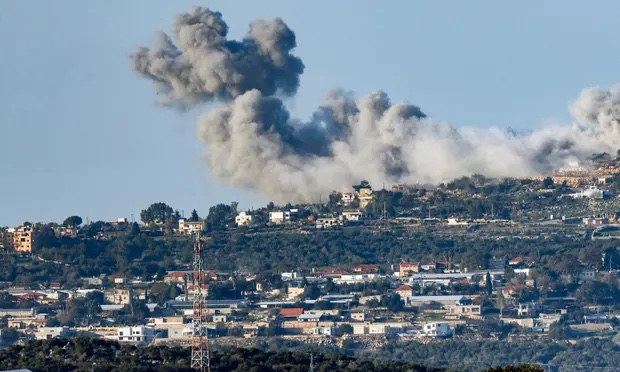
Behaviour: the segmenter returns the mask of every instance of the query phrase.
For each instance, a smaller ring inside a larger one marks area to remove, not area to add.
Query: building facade
[[[252,222],[252,216],[244,211],[242,211],[235,217],[235,221],[238,226],[243,226],[250,225]]]
[[[9,232],[11,235],[12,247],[16,252],[31,253],[33,250],[34,239],[33,238],[34,232],[34,228],[31,226],[21,226],[14,229],[10,229]]]
[[[139,326],[135,327],[123,327],[118,329],[118,342],[148,342],[152,341],[155,337],[155,329],[151,327],[143,326]]]
[[[201,231],[205,229],[205,225],[204,221],[188,221],[184,219],[179,219],[178,224],[178,229],[180,234],[189,235],[191,235],[197,232]]]

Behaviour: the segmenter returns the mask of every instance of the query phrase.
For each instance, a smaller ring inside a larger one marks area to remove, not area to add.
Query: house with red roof
[[[283,308],[281,309],[280,310],[280,317],[284,319],[296,319],[301,315],[305,312],[304,311],[303,308]]]
[[[399,294],[401,298],[405,298],[413,296],[413,288],[410,286],[406,284],[405,284],[403,285],[402,285],[395,290],[395,293]]]
[[[23,300],[31,302],[31,303],[46,304],[48,303],[46,294],[38,292],[30,292],[17,297]]]
[[[329,269],[322,272],[322,276],[325,277],[339,278],[340,277],[343,275],[348,275],[349,273],[348,271],[339,269]]]
[[[352,270],[356,273],[376,273],[379,271],[379,267],[377,265],[373,264],[364,264],[356,266]]]
[[[527,291],[531,288],[524,285],[518,284],[516,285],[512,285],[506,286],[502,288],[502,295],[506,297],[516,297],[523,293]]]

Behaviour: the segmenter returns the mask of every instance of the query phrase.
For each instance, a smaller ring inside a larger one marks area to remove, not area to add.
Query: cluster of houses
[[[511,259],[499,259],[521,280],[505,283],[505,267],[490,270],[465,272],[449,262],[403,262],[398,266],[366,264],[343,268],[325,268],[304,273],[296,272],[281,272],[282,285],[275,287],[268,282],[261,282],[253,275],[236,273],[235,278],[251,283],[238,299],[207,300],[205,305],[209,318],[208,331],[215,336],[257,337],[263,335],[296,335],[324,337],[379,335],[402,338],[435,338],[452,336],[458,327],[475,328],[489,316],[489,305],[480,294],[460,294],[454,289],[463,284],[485,287],[490,279],[494,292],[500,291],[504,299],[500,314],[502,322],[515,324],[531,332],[547,332],[550,326],[569,310],[575,298],[552,299],[548,302],[521,301],[523,294],[533,289],[534,285],[528,275],[534,261],[526,257],[515,257]],[[191,322],[196,279],[192,271],[172,271],[156,281],[179,287],[180,296],[158,304],[149,301],[153,283],[119,276],[82,278],[83,287],[64,289],[56,282],[44,289],[7,288],[7,292],[32,306],[18,309],[0,309],[0,317],[6,317],[8,326],[17,329],[27,337],[43,339],[83,335],[117,340],[123,342],[190,342],[192,331]],[[101,292],[105,303],[101,305],[97,323],[74,327],[47,327],[54,315],[40,309],[61,309],[69,300],[87,296],[90,292]],[[329,282],[352,288],[370,286],[374,282],[388,283],[387,289],[369,294],[364,292],[331,293],[313,298],[306,297],[308,285],[324,288]],[[134,324],[116,324],[115,315],[128,309],[134,300],[143,300],[150,314]],[[212,285],[229,281],[232,274],[208,270],[200,285],[208,294]],[[381,304],[384,297],[395,295],[403,302],[400,310],[393,312]],[[585,281],[596,279],[597,273],[585,270],[571,279]],[[558,302],[566,305],[558,308]]]
[[[327,228],[337,226],[342,226],[348,222],[357,222],[363,220],[364,214],[360,209],[351,209],[349,210],[343,210],[340,215],[333,217],[320,217],[308,216],[307,218],[308,222],[313,222],[317,228]],[[271,225],[280,225],[290,223],[298,220],[299,209],[290,208],[292,209],[273,211],[269,212],[268,217],[268,223]],[[253,224],[253,216],[248,212],[242,210],[235,218],[235,222],[237,226],[248,226]]]
[[[373,199],[373,189],[368,185],[359,185],[354,187],[354,191],[349,191],[341,193],[342,196],[340,202],[343,208],[342,212],[337,216],[308,216],[307,220],[315,224],[316,228],[328,228],[336,226],[341,226],[349,222],[356,222],[360,221],[366,216],[363,211]],[[268,215],[268,223],[271,225],[279,225],[289,223],[299,219],[299,209],[293,208],[285,210],[280,210],[270,211]],[[248,226],[253,224],[253,217],[250,212],[242,211],[235,218],[235,222],[237,226]]]

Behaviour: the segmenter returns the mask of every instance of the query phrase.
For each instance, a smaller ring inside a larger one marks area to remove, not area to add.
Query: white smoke
[[[477,173],[493,177],[524,176],[545,174],[572,161],[585,158],[596,152],[613,151],[620,146],[619,110],[620,92],[618,88],[585,90],[572,107],[573,115],[582,125],[548,127],[520,136],[495,129],[456,128],[429,118],[417,107],[407,103],[392,103],[384,92],[375,92],[354,100],[352,94],[339,90],[329,91],[324,103],[307,122],[292,119],[279,96],[295,94],[304,66],[300,59],[290,54],[296,43],[295,35],[281,19],[254,21],[247,35],[241,42],[226,40],[227,26],[219,13],[195,6],[189,13],[176,16],[174,28],[175,45],[167,34],[159,34],[152,49],[142,48],[132,55],[133,68],[142,76],[155,81],[164,105],[184,107],[219,101],[216,107],[202,115],[198,122],[198,138],[206,144],[206,158],[213,173],[233,185],[250,188],[279,202],[296,201],[316,201],[320,195],[335,189],[347,189],[364,178],[377,186],[384,183],[435,183]]]

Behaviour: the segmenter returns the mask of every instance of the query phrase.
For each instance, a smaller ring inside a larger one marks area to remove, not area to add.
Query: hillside
[[[22,368],[28,368],[34,372],[55,371],[193,371],[189,366],[190,352],[188,348],[171,348],[164,346],[154,346],[143,348],[87,338],[78,338],[71,340],[56,339],[48,341],[32,341],[23,346],[13,346],[0,352],[0,369],[4,370]],[[222,352],[211,352],[211,371],[216,372],[242,371],[307,371],[311,363],[309,354],[298,352],[263,352],[256,349],[241,349],[237,348]],[[411,363],[397,362],[374,363],[369,361],[362,361],[342,355],[318,355],[313,355],[312,362],[316,371],[383,372],[437,372],[448,371],[443,368],[430,368]]]

